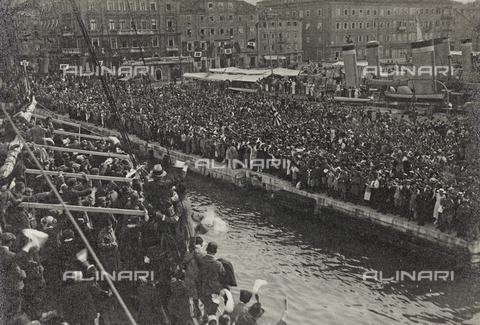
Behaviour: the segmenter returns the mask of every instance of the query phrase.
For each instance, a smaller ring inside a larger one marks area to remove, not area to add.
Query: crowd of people
[[[181,86],[165,85],[152,91],[140,83],[126,83],[111,81],[123,121],[129,133],[134,134],[147,141],[159,141],[161,145],[221,161],[239,160],[255,170],[263,168],[249,166],[248,162],[260,159],[284,159],[288,164],[280,164],[280,168],[271,167],[261,170],[292,181],[292,185],[311,191],[320,191],[343,200],[370,206],[381,212],[397,214],[420,225],[435,223],[439,229],[470,240],[478,237],[479,217],[474,213],[478,206],[478,152],[473,144],[472,121],[461,121],[455,117],[445,119],[432,117],[421,118],[416,115],[395,117],[388,112],[328,102],[313,103],[296,101],[291,98],[274,99],[264,94],[250,94],[229,92],[216,83],[190,84]],[[118,120],[105,101],[98,80],[76,79],[65,80],[41,80],[35,85],[46,106],[61,113],[68,113],[70,117],[111,128],[120,128]]]
[[[0,323],[8,325],[47,324],[91,325],[116,323],[123,312],[105,277],[114,277],[114,283],[139,325],[166,324],[190,324],[193,316],[208,325],[222,324],[253,325],[264,313],[257,293],[255,304],[246,306],[254,294],[247,291],[241,291],[239,304],[235,307],[231,287],[236,285],[234,270],[230,262],[216,257],[217,245],[214,241],[204,245],[201,235],[208,231],[201,223],[203,216],[193,211],[184,180],[186,175],[172,166],[169,156],[155,158],[152,151],[137,173],[139,177],[126,178],[134,169],[128,155],[122,156],[123,150],[115,137],[97,141],[57,133],[51,118],[29,122],[20,114],[15,114],[14,121],[34,155],[30,156],[25,149],[20,153],[12,173],[1,181],[0,206],[0,292],[2,303],[0,307]],[[93,207],[92,213],[81,209],[72,209],[71,218],[62,210],[56,210],[53,204],[58,204],[61,200],[70,206]],[[37,160],[50,175],[54,189],[44,177],[29,171],[37,168]],[[9,143],[17,134],[11,126],[5,125],[4,143]],[[87,243],[97,255],[105,271],[96,263]],[[29,207],[31,202],[47,204],[45,209]],[[0,156],[18,147],[1,147]],[[126,210],[121,213],[113,213],[109,208]],[[53,147],[66,147],[68,151],[58,150]],[[285,324],[286,313],[279,324]],[[79,227],[85,238],[81,236],[75,225]],[[140,274],[139,278],[125,275]],[[122,280],[118,274],[126,272]],[[107,177],[117,177],[114,182]],[[60,194],[60,200],[56,195],[55,190]]]

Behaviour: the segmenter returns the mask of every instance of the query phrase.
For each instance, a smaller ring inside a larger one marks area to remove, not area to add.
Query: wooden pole
[[[98,136],[94,135],[80,134],[80,135],[76,133],[58,130],[54,130],[53,133],[55,134],[59,134],[63,135],[72,136],[78,137],[79,136],[83,138],[91,139],[96,140],[107,140],[110,138],[106,137]]]
[[[35,144],[36,147],[55,150],[65,152],[80,153],[84,154],[101,156],[119,158],[126,159],[130,160],[130,159],[129,155],[125,154],[111,153],[107,152],[93,151],[64,147],[59,147],[47,145],[41,145]]]
[[[104,208],[87,206],[65,205],[68,210],[73,211],[100,213],[111,214],[109,213],[115,214],[143,216],[145,215],[145,212],[141,210],[113,209],[115,208]],[[41,209],[54,210],[66,210],[61,204],[50,204],[42,203],[26,202],[22,202],[18,207],[27,208]]]
[[[88,174],[87,176],[89,179],[102,180],[118,182],[132,182],[134,178],[113,177],[114,176],[92,175]],[[63,176],[71,178],[77,178],[79,179],[84,177],[81,173],[70,173],[62,172]],[[25,173],[32,174],[41,174],[41,171],[36,169],[27,169],[26,168]],[[53,176],[57,176],[59,172],[55,171],[43,171],[48,175]]]
[[[54,122],[72,126],[77,127],[80,129],[81,129],[81,125],[79,124],[67,121],[66,121],[59,119],[52,118]],[[34,117],[41,119],[45,119],[48,117],[38,114],[33,114]],[[75,135],[78,136],[78,134]]]

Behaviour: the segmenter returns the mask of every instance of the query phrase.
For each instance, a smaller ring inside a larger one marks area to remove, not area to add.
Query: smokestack
[[[472,70],[472,56],[473,48],[472,39],[464,39],[462,40],[461,40],[462,60],[462,80],[465,81],[473,81],[474,77]]]
[[[357,65],[356,44],[347,44],[342,47],[343,52],[344,64],[346,83],[346,88],[353,87],[358,88],[358,74]]]
[[[434,44],[433,40],[424,40],[426,41],[411,42],[412,52],[412,58],[413,66],[415,69],[415,73],[412,78],[414,81],[414,89],[416,94],[430,94],[434,93],[434,88],[435,86],[433,80],[435,80],[434,72],[435,56],[434,48]],[[432,74],[428,74],[425,69],[429,69],[430,66]],[[424,72],[421,74],[419,73],[419,69]]]

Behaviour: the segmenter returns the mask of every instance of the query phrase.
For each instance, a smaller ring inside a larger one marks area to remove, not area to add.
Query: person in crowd
[[[199,296],[204,305],[206,315],[215,315],[218,305],[217,303],[213,302],[212,297],[213,294],[219,295],[223,287],[220,278],[225,274],[225,270],[222,264],[216,260],[214,256],[217,252],[218,247],[216,242],[209,242],[206,251],[206,256],[201,260],[199,272],[200,278],[200,289]]]

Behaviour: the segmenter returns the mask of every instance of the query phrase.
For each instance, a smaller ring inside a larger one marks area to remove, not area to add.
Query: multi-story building
[[[310,0],[287,0],[283,1],[271,0],[265,0],[259,3],[259,7],[265,10],[272,8],[285,17],[302,20],[303,24],[302,36],[303,40],[304,59],[316,61],[339,59],[342,55],[342,45],[348,41],[356,44],[359,58],[365,58],[367,41],[378,40],[381,45],[380,52],[381,58],[394,58],[403,57],[410,50],[410,43],[418,39],[417,30],[417,20],[421,27],[424,38],[446,37],[452,23],[452,0],[405,0],[401,1],[385,0],[368,0],[360,1],[352,0],[336,1],[328,0],[324,1]]]
[[[478,17],[480,17],[480,0],[474,2],[462,4],[463,3],[458,3],[453,6],[452,17],[453,21],[452,23],[453,27],[449,35],[452,39],[455,50],[459,50],[459,44],[462,39],[472,39],[473,47],[473,51],[480,51],[480,22]]]
[[[197,53],[197,68],[202,69],[219,67],[236,66],[242,68],[267,67],[273,59],[275,65],[282,64],[286,65],[290,63],[301,59],[302,48],[301,43],[301,23],[297,21],[293,22],[282,17],[275,16],[271,13],[259,13],[255,6],[244,1],[200,0],[196,1],[186,1],[181,4],[180,17],[181,37],[183,53],[193,57]]]
[[[95,49],[96,55],[103,65],[110,67],[119,66],[122,62],[139,60],[143,58],[149,58],[180,57],[180,40],[179,17],[180,5],[177,1],[153,0],[91,0],[89,1],[76,1],[80,17],[86,29],[91,43]],[[58,69],[60,64],[68,64],[88,66],[90,54],[72,7],[68,1],[50,0],[32,0],[31,7],[37,10],[38,23],[35,27],[38,31],[38,38],[42,40],[41,49],[42,55],[47,58],[51,69]],[[183,65],[180,58],[178,65]],[[188,62],[186,57],[183,64]]]

